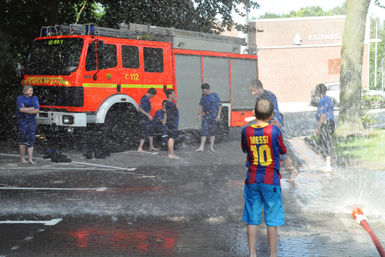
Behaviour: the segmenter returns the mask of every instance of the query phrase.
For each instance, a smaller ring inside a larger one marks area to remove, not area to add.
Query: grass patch
[[[339,139],[334,141],[335,151],[337,158],[348,159],[357,159],[355,160],[374,162],[384,164],[385,168],[385,130],[380,129],[376,129],[365,135],[350,137],[343,139],[345,140]]]

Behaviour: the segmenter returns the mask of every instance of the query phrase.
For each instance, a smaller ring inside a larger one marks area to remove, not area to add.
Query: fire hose
[[[353,218],[356,219],[357,223],[361,225],[369,234],[380,255],[381,257],[385,257],[385,253],[384,249],[381,244],[376,235],[374,234],[369,225],[367,222],[367,219],[360,208],[354,208],[352,214]]]

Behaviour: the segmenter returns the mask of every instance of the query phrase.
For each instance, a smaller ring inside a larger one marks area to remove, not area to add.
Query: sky
[[[303,7],[314,6],[320,6],[323,10],[327,11],[334,8],[342,5],[346,0],[257,0],[261,8],[252,11],[249,15],[250,20],[253,16],[258,17],[266,12],[278,14],[286,14],[293,10],[298,10]],[[374,17],[378,17],[384,20],[385,14],[385,9],[374,6],[374,0],[371,0],[371,5],[369,9],[369,14]],[[384,6],[385,4],[385,0],[379,0]]]

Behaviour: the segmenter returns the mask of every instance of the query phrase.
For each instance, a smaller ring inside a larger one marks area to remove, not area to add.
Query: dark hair
[[[149,88],[147,92],[148,93],[155,96],[157,93],[156,89],[154,88]]]
[[[167,104],[167,100],[163,100],[162,103],[162,107],[166,102]]]
[[[203,83],[201,86],[202,91],[204,89],[210,89],[210,85],[207,83]]]
[[[261,81],[257,79],[252,81],[251,80],[250,86],[254,88],[262,88],[263,90],[263,85]]]
[[[255,109],[255,115],[256,119],[261,120],[265,120],[267,119],[272,115],[274,111],[274,107],[272,101],[265,97],[258,97],[256,102]]]
[[[324,95],[326,95],[327,89],[327,88],[324,84],[320,83],[322,84],[318,84],[316,88],[316,90],[319,94],[323,96]]]
[[[167,99],[168,97],[168,96],[174,92],[175,92],[174,89],[167,89],[165,92]]]

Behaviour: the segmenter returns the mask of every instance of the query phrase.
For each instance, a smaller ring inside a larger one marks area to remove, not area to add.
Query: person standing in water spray
[[[218,95],[214,92],[210,92],[210,86],[208,83],[204,83],[201,85],[202,95],[199,105],[198,118],[202,120],[201,139],[200,147],[195,152],[203,152],[207,136],[211,137],[210,138],[210,151],[215,152],[214,147],[215,140],[217,128],[217,122],[220,121],[221,114],[222,108],[221,100]]]
[[[276,98],[275,94],[270,91],[264,89],[263,86],[262,82],[259,80],[253,80],[250,84],[249,88],[252,94],[256,96],[258,100],[258,98],[263,97],[269,99],[273,104],[274,107],[273,118],[268,122],[279,127],[280,130],[284,129],[283,128],[283,116],[281,112],[279,111],[277,98]],[[297,176],[298,172],[296,168],[294,167],[291,159],[288,154],[285,154],[281,156],[281,161],[282,159],[284,165],[288,168],[290,172],[290,176],[288,180],[286,181],[290,182],[294,182],[294,178]],[[254,117],[249,117],[245,119],[246,122],[250,122],[254,120],[256,118]]]
[[[248,235],[249,257],[256,257],[257,226],[262,223],[261,217],[262,207],[264,210],[264,220],[267,227],[267,232],[270,251],[270,256],[276,256],[277,252],[277,227],[285,225],[285,219],[281,191],[280,176],[280,157],[287,152],[283,141],[281,132],[278,126],[268,123],[273,117],[274,105],[268,98],[261,97],[257,99],[255,107],[255,114],[256,120],[255,124],[243,128],[241,135],[241,145],[243,152],[247,153],[246,164],[248,168],[244,189],[244,194],[245,202],[242,220],[248,224]]]
[[[320,101],[317,108],[316,118],[317,120],[317,126],[315,131],[315,135],[319,136],[320,142],[320,150],[323,155],[326,159],[326,164],[323,170],[326,171],[332,171],[331,162],[331,156],[333,151],[332,144],[333,137],[332,136],[334,132],[335,128],[334,115],[334,106],[333,101],[330,96],[326,96],[327,88],[324,84],[318,84],[316,88],[316,92],[320,97]]]
[[[175,155],[174,152],[174,146],[175,140],[178,134],[179,112],[179,107],[177,99],[175,95],[175,91],[172,89],[167,89],[165,92],[167,99],[167,100],[165,104],[166,116],[166,125],[168,130],[167,134],[168,138],[168,157],[172,159],[180,159],[179,156]]]
[[[35,142],[36,128],[36,115],[39,111],[39,103],[37,97],[33,95],[33,87],[30,85],[24,85],[23,90],[23,95],[17,96],[17,112],[16,114],[18,123],[19,133],[19,145],[20,159],[21,163],[25,163],[36,164],[32,159]],[[25,159],[25,155],[26,149],[28,156],[28,163]]]

